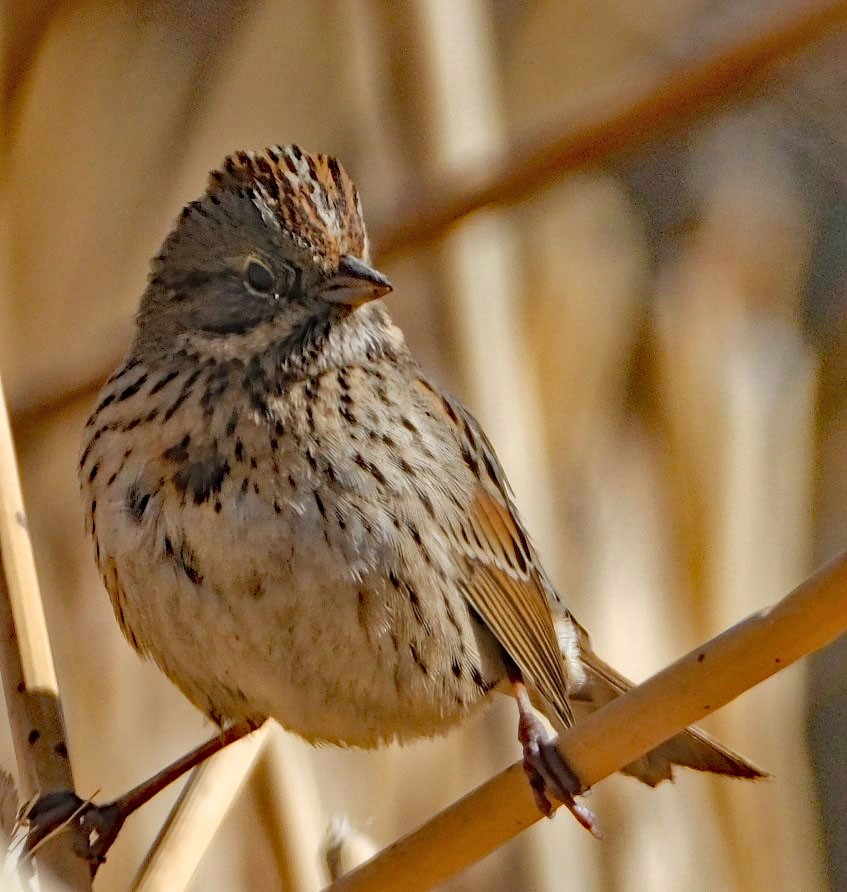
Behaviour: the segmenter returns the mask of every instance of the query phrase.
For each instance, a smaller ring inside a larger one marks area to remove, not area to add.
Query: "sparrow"
[[[524,765],[539,807],[546,815],[555,797],[591,829],[594,817],[574,797],[583,790],[538,713],[558,731],[630,688],[632,684],[594,653],[590,640],[553,585],[526,530],[494,449],[473,414],[422,371],[381,301],[393,286],[371,263],[358,190],[337,159],[291,146],[231,154],[210,177],[204,196],[186,206],[153,262],[128,355],[103,388],[85,429],[79,471],[88,534],[119,625],[136,651],[152,659],[192,703],[222,727],[254,728],[270,717],[310,742],[365,747],[443,734],[501,692],[515,697]],[[625,772],[652,786],[671,777],[674,765],[731,776],[759,778],[758,768],[694,727],[627,766]]]

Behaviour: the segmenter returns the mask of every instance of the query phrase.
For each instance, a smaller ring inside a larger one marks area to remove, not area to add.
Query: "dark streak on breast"
[[[190,547],[187,542],[183,542],[178,554],[176,556],[176,562],[186,576],[193,584],[197,586],[201,585],[203,581],[203,577],[196,565],[196,557],[193,551]]]
[[[141,523],[150,498],[150,493],[140,488],[137,484],[133,484],[127,491],[126,498],[126,504],[131,516],[136,523]]]
[[[137,394],[138,392],[148,379],[148,375],[144,373],[134,382],[123,390],[117,398],[117,402],[121,402]]]
[[[378,467],[364,458],[360,453],[356,453],[354,460],[357,465],[368,472],[380,485],[384,486],[386,483],[386,479]]]
[[[211,495],[220,492],[223,483],[231,470],[227,460],[220,453],[216,452],[204,459],[183,465],[174,475],[172,479],[175,486],[181,493],[190,493],[195,504],[199,505],[207,501]]]
[[[107,381],[107,384],[111,384],[115,382],[139,365],[141,361],[140,359],[134,359],[118,369],[111,375]]]
[[[179,443],[169,448],[162,453],[162,458],[170,462],[181,464],[185,462],[188,458],[188,447],[190,443],[190,435],[186,434]]]
[[[162,378],[151,388],[150,393],[152,395],[159,393],[164,387],[179,375],[179,370],[173,370]]]
[[[196,369],[185,381],[177,398],[166,411],[163,420],[168,421],[190,395],[194,384],[201,373],[201,369]]]
[[[207,378],[206,383],[206,388],[200,398],[200,404],[206,417],[213,415],[217,403],[220,398],[226,391],[229,385],[229,370],[227,366],[222,366]]]

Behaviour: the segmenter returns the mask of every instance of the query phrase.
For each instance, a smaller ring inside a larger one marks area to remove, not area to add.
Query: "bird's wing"
[[[444,520],[445,531],[455,547],[466,559],[468,570],[462,593],[514,663],[553,708],[565,726],[573,725],[573,715],[567,698],[568,684],[563,661],[537,557],[510,497],[508,482],[490,443],[473,416],[429,381],[421,377],[419,388],[454,432],[464,460],[479,481],[469,505]]]

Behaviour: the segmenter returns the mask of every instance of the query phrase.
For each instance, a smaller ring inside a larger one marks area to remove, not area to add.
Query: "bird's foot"
[[[523,712],[520,717],[518,738],[523,747],[523,766],[529,780],[538,809],[548,818],[552,815],[553,809],[548,794],[561,802],[572,814],[580,824],[598,838],[603,837],[596,825],[596,818],[592,812],[576,800],[576,796],[584,792],[582,785],[567,763],[557,747],[555,738],[551,738],[546,729],[536,715],[531,712]]]
[[[78,856],[88,861],[93,878],[98,868],[106,859],[106,855],[121,829],[128,815],[117,802],[98,806],[90,800],[84,800],[71,791],[60,791],[41,796],[28,810],[24,816],[27,827],[26,851],[31,856],[48,839],[71,827],[79,831],[74,850]]]
[[[26,812],[24,818],[28,825],[26,850],[31,856],[45,840],[70,827],[76,831],[74,851],[89,863],[93,877],[129,816],[171,783],[225,747],[249,734],[260,725],[262,721],[246,720],[227,728],[112,802],[98,806],[90,800],[83,800],[71,791],[52,793],[41,796]]]

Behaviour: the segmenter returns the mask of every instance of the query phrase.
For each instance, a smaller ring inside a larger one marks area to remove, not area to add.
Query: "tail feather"
[[[672,779],[674,765],[734,777],[756,779],[768,776],[764,772],[740,755],[724,746],[701,729],[694,727],[685,730],[624,768],[623,772],[630,775],[651,786],[655,786],[663,780]],[[577,694],[578,699],[590,702],[592,710],[631,689],[633,684],[588,648],[583,648],[581,656],[587,677],[584,689]]]

